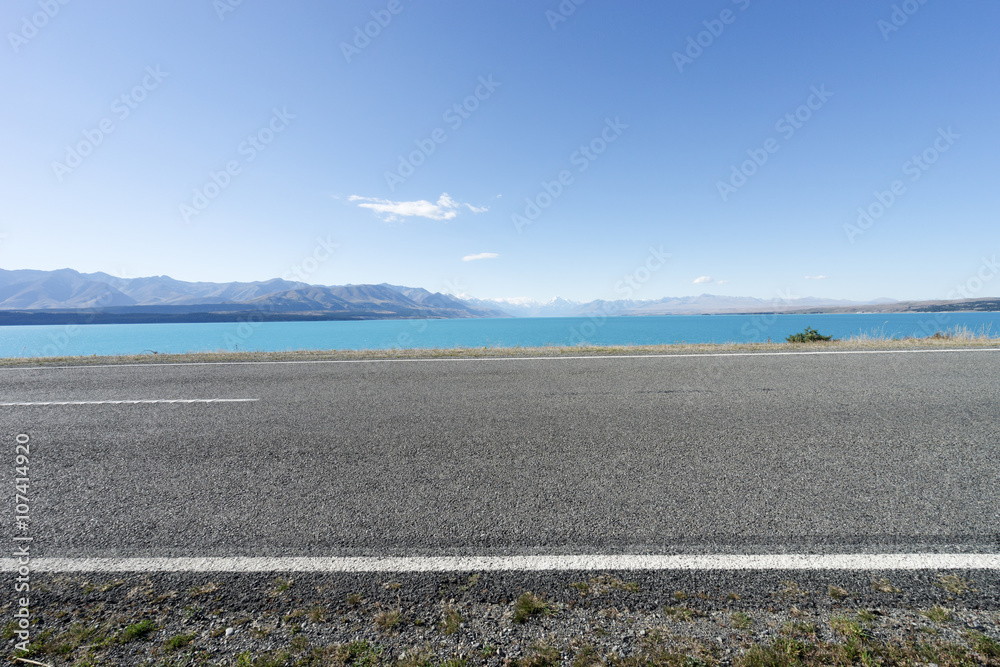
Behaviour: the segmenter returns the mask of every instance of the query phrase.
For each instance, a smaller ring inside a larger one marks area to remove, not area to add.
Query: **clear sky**
[[[634,299],[697,294],[914,299],[1000,295],[995,258],[1000,250],[1000,4],[992,0],[769,0],[525,0],[434,1],[184,0],[180,2],[5,0],[0,9],[0,268],[75,269],[133,277],[165,274],[181,280],[261,280],[281,276],[322,284],[388,282],[490,298],[621,298],[623,278],[631,278]]]

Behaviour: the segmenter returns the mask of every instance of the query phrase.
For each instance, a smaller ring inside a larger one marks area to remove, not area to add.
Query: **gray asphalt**
[[[711,356],[555,360],[468,360],[332,363],[0,369],[0,402],[143,399],[258,398],[252,403],[0,407],[0,436],[9,461],[0,465],[0,488],[13,489],[15,435],[31,436],[31,532],[35,557],[517,554],[1000,551],[1000,352],[961,353]]]

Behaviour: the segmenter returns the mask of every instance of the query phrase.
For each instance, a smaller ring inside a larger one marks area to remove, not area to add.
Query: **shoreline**
[[[895,339],[862,337],[824,342],[790,343],[786,342],[756,343],[680,343],[656,345],[570,346],[451,348],[424,348],[402,349],[258,351],[238,352],[222,351],[169,354],[102,355],[47,357],[0,357],[0,368],[109,365],[263,362],[448,359],[527,358],[537,357],[711,355],[730,353],[781,353],[829,351],[855,351],[940,350],[977,348],[1000,350],[1000,336],[946,334],[940,336]]]

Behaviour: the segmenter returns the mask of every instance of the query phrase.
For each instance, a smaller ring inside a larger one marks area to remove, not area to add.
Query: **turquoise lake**
[[[211,351],[266,351],[352,349],[499,347],[592,344],[596,345],[749,342],[778,341],[809,326],[835,338],[874,333],[889,336],[928,336],[937,331],[962,326],[978,331],[1000,332],[1000,313],[918,313],[912,314],[744,315],[717,315],[633,317],[518,318],[438,320],[384,320],[305,322],[69,325],[0,327],[0,357],[18,357],[176,353]]]

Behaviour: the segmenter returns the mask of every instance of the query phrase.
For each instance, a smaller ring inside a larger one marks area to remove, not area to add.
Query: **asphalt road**
[[[258,399],[246,402],[0,405],[0,434],[7,461],[0,460],[0,487],[13,493],[15,436],[30,436],[30,506],[33,557],[96,557],[788,553],[1000,552],[1000,351],[934,352],[881,354],[679,356],[630,358],[391,361],[363,363],[234,364],[0,369],[0,403],[196,399]]]

